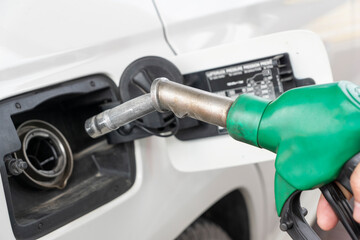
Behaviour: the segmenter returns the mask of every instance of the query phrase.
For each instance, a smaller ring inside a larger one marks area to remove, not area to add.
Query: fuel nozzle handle
[[[227,114],[233,102],[231,98],[224,97],[201,90],[173,82],[165,78],[158,78],[153,81],[150,93],[140,96],[90,118],[85,123],[85,130],[91,137],[95,138],[115,130],[124,125],[155,111],[161,112],[172,111],[178,118],[189,117],[219,126],[226,127]]]

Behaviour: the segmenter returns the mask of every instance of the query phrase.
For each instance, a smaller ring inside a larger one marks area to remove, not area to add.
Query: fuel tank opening
[[[24,160],[28,166],[24,171],[22,175],[25,181],[32,186],[45,189],[55,188],[62,189],[66,186],[68,180],[72,172],[73,166],[73,155],[68,142],[59,130],[50,124],[39,120],[29,120],[20,125],[17,130],[18,135],[22,144],[22,149],[15,153],[16,157]]]

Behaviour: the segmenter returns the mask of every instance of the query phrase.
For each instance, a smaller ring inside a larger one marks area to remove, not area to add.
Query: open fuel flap
[[[1,138],[0,152],[4,157],[4,161],[0,161],[0,169],[12,226],[15,237],[19,239],[37,238],[87,213],[119,196],[128,190],[133,184],[135,180],[135,159],[133,142],[114,144],[109,144],[105,136],[95,140],[87,136],[82,124],[88,117],[101,111],[103,105],[119,101],[117,89],[113,81],[103,75],[92,75],[20,95],[0,102],[1,120]]]

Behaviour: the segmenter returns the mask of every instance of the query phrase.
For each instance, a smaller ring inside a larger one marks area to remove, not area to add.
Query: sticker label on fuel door
[[[284,92],[280,79],[279,68],[283,67],[279,62],[280,56],[276,56],[265,59],[234,65],[208,71],[204,72],[207,79],[210,91],[225,96],[236,99],[239,95],[244,93],[251,94],[269,99],[274,99],[282,93]]]
[[[266,58],[247,62],[210,70],[206,71],[205,74],[210,91],[215,93],[235,99],[243,93],[250,94],[273,100],[274,99],[284,92],[282,81],[284,80],[282,76],[283,70],[288,69],[286,62],[282,61],[286,55],[279,55],[273,56]],[[226,129],[219,128],[219,133],[226,132]]]

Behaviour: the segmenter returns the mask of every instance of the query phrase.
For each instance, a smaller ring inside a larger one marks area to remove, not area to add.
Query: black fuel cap
[[[127,67],[120,78],[119,89],[122,102],[124,102],[150,92],[150,88],[152,83],[156,78],[163,77],[167,78],[172,81],[183,84],[183,77],[177,67],[169,61],[163,58],[155,56],[148,56],[136,60]],[[154,112],[138,120],[138,123],[143,124],[145,128],[155,129],[160,132],[167,130],[169,121],[176,117],[170,112],[162,113]]]

